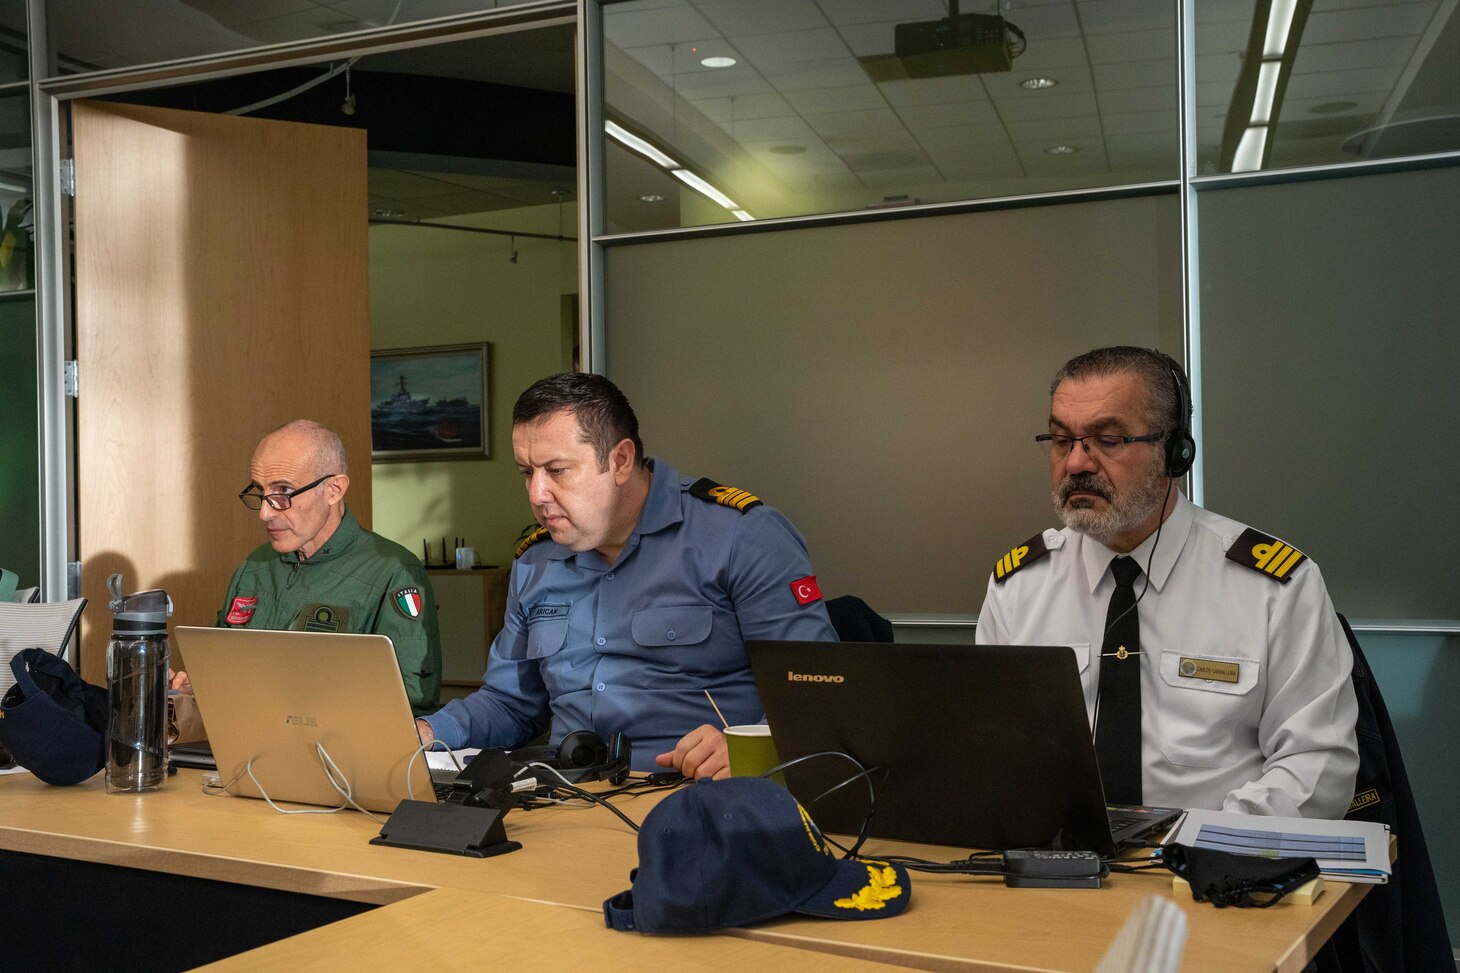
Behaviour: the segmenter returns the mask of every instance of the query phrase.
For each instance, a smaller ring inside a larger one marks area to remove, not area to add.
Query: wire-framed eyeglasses
[[[1093,434],[1079,437],[1060,434],[1041,434],[1034,437],[1034,441],[1049,452],[1053,458],[1062,458],[1068,456],[1076,443],[1080,443],[1088,454],[1091,450],[1091,443],[1103,456],[1112,457],[1119,455],[1129,443],[1158,443],[1165,437],[1166,432],[1157,432],[1139,436],[1125,436],[1110,434]]]
[[[257,484],[250,483],[237,496],[245,506],[252,510],[260,510],[266,501],[273,510],[280,511],[289,509],[292,503],[292,498],[309,491],[337,474],[331,472],[297,489],[266,495]]]

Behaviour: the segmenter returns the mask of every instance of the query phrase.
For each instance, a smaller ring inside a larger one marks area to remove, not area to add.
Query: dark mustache
[[[1069,474],[1060,485],[1059,496],[1062,502],[1067,500],[1074,492],[1091,493],[1109,501],[1111,496],[1108,487],[1097,474],[1088,472]]]

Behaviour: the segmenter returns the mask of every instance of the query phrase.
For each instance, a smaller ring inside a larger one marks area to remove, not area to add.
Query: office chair
[[[20,651],[27,648],[40,647],[57,654],[61,653],[71,638],[87,601],[84,597],[67,601],[48,603],[17,603],[0,601],[0,696],[15,683],[9,662]]]
[[[1359,763],[1354,799],[1346,818],[1386,823],[1397,838],[1398,851],[1389,883],[1372,888],[1314,961],[1319,973],[1454,973],[1455,967],[1434,872],[1404,763],[1382,695],[1357,639],[1341,612],[1337,617],[1353,653],[1352,682],[1358,705],[1357,728]]]
[[[1123,925],[1096,968],[1096,973],[1175,973],[1179,970],[1187,934],[1187,916],[1171,899],[1151,896],[1141,902]]]
[[[845,642],[885,642],[890,643],[894,641],[893,626],[888,620],[877,613],[864,601],[856,596],[845,595],[826,601],[826,609],[839,640]]]

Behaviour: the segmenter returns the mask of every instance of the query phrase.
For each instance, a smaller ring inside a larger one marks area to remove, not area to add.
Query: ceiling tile
[[[837,30],[828,28],[751,36],[737,36],[732,41],[756,69],[769,73],[807,62],[851,56],[849,50]]]
[[[818,114],[807,117],[806,121],[823,139],[845,136],[874,135],[889,132],[905,132],[902,120],[890,108],[871,110]]]
[[[1302,44],[1296,56],[1293,69],[1295,75],[1317,72],[1393,66],[1398,71],[1408,60],[1415,46],[1417,38],[1389,38],[1317,45]]]
[[[869,79],[858,62],[849,55],[844,58],[796,63],[774,71],[765,71],[766,76],[776,89],[784,93],[795,90],[856,85]]]
[[[1425,31],[1434,13],[1434,3],[1401,3],[1382,6],[1333,11],[1314,10],[1309,16],[1301,38],[1302,45],[1405,36],[1417,36]]]
[[[1032,47],[1037,41],[1080,35],[1079,25],[1073,3],[1063,2],[1041,6],[1020,6],[1005,11],[1005,18],[1008,23],[1023,30]]]
[[[691,103],[708,117],[717,122],[743,121],[747,119],[781,117],[795,115],[795,110],[779,95],[773,92],[694,99]]]
[[[1070,117],[1082,115],[1094,115],[1096,111],[1096,101],[1093,95],[1088,93],[1074,93],[1065,95],[1056,94],[1043,98],[996,98],[995,103],[1002,117],[1007,121]]]
[[[813,0],[695,0],[695,6],[726,36],[777,33],[826,26],[827,20]]]
[[[1167,114],[1168,124],[1174,128],[1177,123],[1177,112],[1178,102],[1177,90],[1173,85],[1164,87],[1122,89],[1113,91],[1102,91],[1099,97],[1101,113],[1115,113],[1166,110]]]
[[[1109,64],[1098,64],[1093,66],[1096,86],[1102,91],[1135,88],[1168,86],[1175,88],[1178,82],[1176,59],[1172,58]]]
[[[941,19],[946,15],[947,6],[944,0],[821,0],[820,5],[830,23],[839,25],[858,24],[881,21],[915,21]]]
[[[744,141],[815,141],[817,136],[804,120],[797,116],[783,117],[739,120],[735,126],[737,139]]]
[[[987,122],[965,126],[915,130],[913,134],[927,152],[932,153],[960,152],[975,149],[986,149],[992,145],[1007,145],[1009,140],[1003,123],[995,119]]]
[[[878,88],[869,82],[860,85],[831,88],[810,89],[788,92],[785,98],[796,110],[807,115],[823,113],[878,109],[885,109],[888,105]]]
[[[1385,67],[1302,74],[1295,74],[1289,80],[1285,96],[1297,99],[1308,98],[1339,97],[1355,92],[1389,91],[1393,86],[1397,73],[1394,68]]]
[[[949,76],[923,79],[911,79],[887,82],[878,86],[889,103],[895,106],[930,105],[958,102],[965,103],[988,100],[980,76]]]
[[[984,102],[977,104],[950,104],[926,106],[910,106],[898,110],[898,114],[909,128],[918,131],[955,126],[963,127],[999,124],[999,116],[991,104]]]
[[[1107,64],[1131,61],[1149,61],[1175,57],[1175,38],[1173,32],[1164,30],[1152,30],[1117,34],[1103,34],[1090,37],[1088,43],[1091,62],[1095,64]]]
[[[1075,67],[1083,69],[1086,63],[1085,43],[1078,37],[1058,38],[1030,38],[1025,52],[1013,61],[1013,72],[1023,72],[1026,77],[1031,72],[1058,71]]]
[[[604,12],[604,34],[608,41],[621,48],[673,43],[718,35],[714,26],[696,11],[684,4],[652,9],[640,9],[637,4],[605,5]]]
[[[1082,0],[1076,7],[1086,36],[1104,33],[1125,33],[1148,30],[1165,30],[1174,36],[1176,4],[1167,2],[1150,2],[1146,0]],[[1169,48],[1174,51],[1175,46],[1173,41]]]
[[[1102,119],[1102,126],[1106,136],[1119,135],[1127,136],[1131,135],[1160,134],[1174,145],[1178,136],[1177,117],[1174,112],[1158,111],[1137,111],[1130,112],[1106,113]]]
[[[1049,144],[1074,140],[1092,140],[1101,138],[1102,128],[1100,120],[1093,116],[1081,116],[1072,118],[1048,119],[1008,123],[1007,128],[1010,137],[1017,142],[1044,141]]]

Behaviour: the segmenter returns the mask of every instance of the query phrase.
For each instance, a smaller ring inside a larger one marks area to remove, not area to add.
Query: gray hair
[[[1184,379],[1178,379],[1176,372],[1180,367],[1175,361],[1157,351],[1133,346],[1109,346],[1089,351],[1066,362],[1055,375],[1050,386],[1051,398],[1065,379],[1077,380],[1120,374],[1134,374],[1142,378],[1146,391],[1146,419],[1152,430],[1164,430],[1168,441],[1171,434],[1185,425],[1186,417],[1180,414],[1180,398],[1177,383]]]

